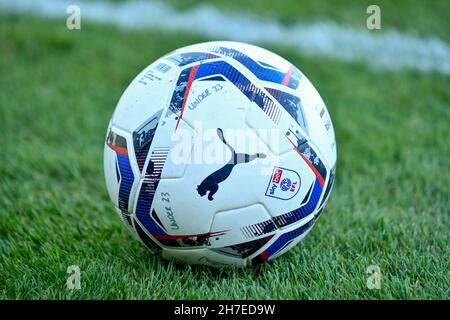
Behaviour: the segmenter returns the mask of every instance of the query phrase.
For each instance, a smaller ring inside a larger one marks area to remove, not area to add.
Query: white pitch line
[[[328,56],[347,61],[364,60],[371,66],[391,70],[408,68],[426,72],[435,71],[446,75],[450,75],[450,46],[444,41],[435,37],[422,38],[409,35],[394,30],[382,32],[345,26],[329,21],[323,21],[306,24],[299,23],[289,27],[281,24],[275,20],[261,19],[255,16],[239,14],[226,14],[211,6],[201,5],[186,11],[180,12],[168,6],[158,2],[131,1],[119,3],[98,1],[56,0],[0,0],[0,7],[8,11],[23,13],[28,12],[47,17],[67,17],[66,8],[73,3],[81,8],[81,26],[85,20],[115,24],[127,28],[158,28],[172,30],[183,30],[205,35],[215,40],[230,40],[254,43],[272,43],[296,48],[301,54],[311,56]]]

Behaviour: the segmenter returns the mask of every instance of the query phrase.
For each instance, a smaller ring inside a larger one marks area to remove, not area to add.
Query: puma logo
[[[233,169],[237,164],[246,163],[254,160],[258,158],[264,158],[267,156],[262,153],[258,153],[251,155],[243,153],[236,153],[233,147],[226,142],[222,129],[218,128],[217,133],[221,141],[229,148],[232,153],[231,159],[221,168],[211,174],[202,181],[197,187],[198,194],[203,198],[209,190],[208,200],[212,201],[214,199],[213,196],[218,190],[219,184],[228,178],[231,173]]]

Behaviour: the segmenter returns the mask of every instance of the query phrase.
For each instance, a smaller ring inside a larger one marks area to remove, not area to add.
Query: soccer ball
[[[293,248],[311,229],[325,207],[333,185],[337,155],[334,131],[329,113],[319,94],[307,78],[294,66],[279,56],[256,46],[234,42],[208,42],[178,49],[162,57],[147,67],[133,80],[120,99],[108,126],[104,150],[104,170],[109,195],[123,221],[145,245],[165,258],[218,267],[235,267],[252,266],[272,260]]]

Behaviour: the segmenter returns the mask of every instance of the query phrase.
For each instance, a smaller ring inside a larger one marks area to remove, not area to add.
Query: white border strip
[[[301,54],[311,56],[327,56],[347,61],[364,60],[371,66],[389,70],[409,68],[425,72],[435,71],[446,75],[450,75],[450,45],[436,37],[420,38],[394,31],[379,32],[353,28],[326,21],[307,24],[297,24],[288,28],[274,20],[260,19],[254,16],[238,14],[232,15],[224,13],[211,6],[201,5],[187,11],[179,12],[168,6],[158,2],[131,1],[118,3],[100,1],[34,0],[0,0],[0,7],[6,10],[21,13],[30,12],[47,17],[67,17],[66,10],[69,5],[76,4],[81,8],[81,19],[115,24],[127,28],[158,28],[189,31],[205,35],[213,39],[224,39],[254,43],[263,42],[295,47]]]

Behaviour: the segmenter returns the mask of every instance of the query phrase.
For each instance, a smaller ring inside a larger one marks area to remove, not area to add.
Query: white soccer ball
[[[171,52],[148,66],[133,80],[120,99],[109,124],[104,151],[104,168],[107,187],[111,199],[123,220],[147,246],[161,253],[163,257],[193,264],[203,264],[216,267],[251,266],[274,259],[294,247],[311,229],[325,206],[334,182],[336,159],[336,143],[331,119],[323,100],[308,79],[295,67],[283,58],[262,48],[237,42],[208,42],[185,47]]]

